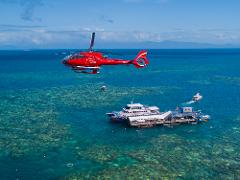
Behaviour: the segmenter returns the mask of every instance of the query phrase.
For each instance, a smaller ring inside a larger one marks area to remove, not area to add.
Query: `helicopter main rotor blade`
[[[95,32],[93,32],[92,35],[90,43],[89,51],[92,51],[92,49],[94,45],[95,36]]]

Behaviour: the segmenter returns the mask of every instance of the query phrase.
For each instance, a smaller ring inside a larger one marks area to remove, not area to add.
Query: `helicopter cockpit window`
[[[70,58],[72,59],[76,59],[85,57],[82,55],[74,55]]]
[[[81,55],[77,55],[77,58],[83,58],[84,56],[80,54]]]

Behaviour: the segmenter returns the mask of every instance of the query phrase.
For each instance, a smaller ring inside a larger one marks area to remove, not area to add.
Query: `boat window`
[[[141,109],[141,107],[132,107],[132,109]]]

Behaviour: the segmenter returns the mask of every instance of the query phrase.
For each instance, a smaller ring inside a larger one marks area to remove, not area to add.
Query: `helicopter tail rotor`
[[[141,50],[143,51],[140,51],[138,55],[136,57],[132,62],[133,66],[134,64],[136,68],[142,68],[148,65],[149,63],[149,61],[146,56],[147,56],[147,51],[145,50]]]

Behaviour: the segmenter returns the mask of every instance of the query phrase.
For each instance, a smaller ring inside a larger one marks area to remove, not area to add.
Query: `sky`
[[[0,48],[83,48],[88,45],[91,32],[96,31],[96,46],[102,48],[112,44],[117,44],[153,42],[156,43],[167,41],[206,43],[221,45],[225,44],[240,45],[240,0],[0,0]]]

